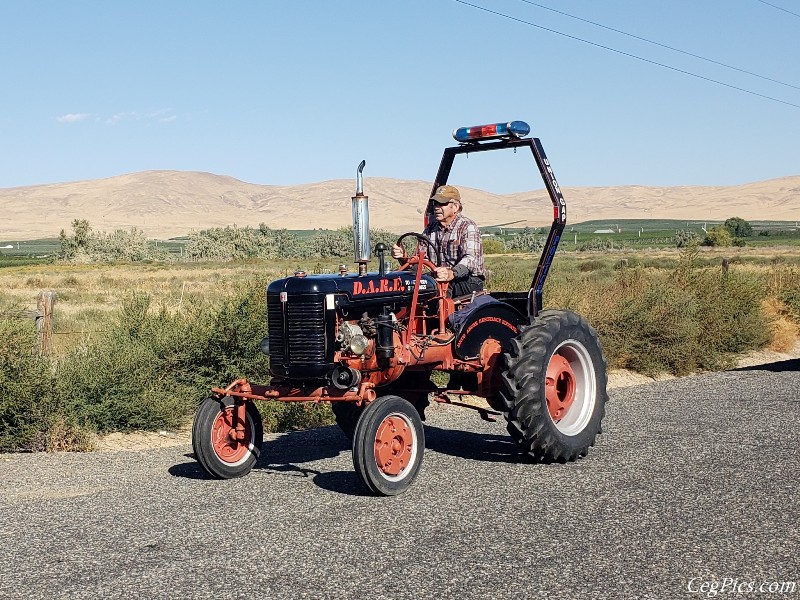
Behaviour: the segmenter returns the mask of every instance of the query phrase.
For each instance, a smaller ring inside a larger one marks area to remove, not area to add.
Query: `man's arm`
[[[458,262],[452,269],[454,279],[457,280],[465,279],[471,275],[484,275],[483,262],[483,254],[482,241],[479,230],[476,224],[469,222],[459,237],[459,249],[462,256]]]

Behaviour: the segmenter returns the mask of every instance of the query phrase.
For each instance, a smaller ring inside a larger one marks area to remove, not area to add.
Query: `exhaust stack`
[[[354,251],[355,261],[358,265],[358,271],[359,275],[365,275],[367,271],[367,264],[370,259],[369,222],[368,196],[363,194],[363,170],[365,166],[365,160],[362,160],[357,169],[357,186],[356,195],[352,197],[353,230],[354,238]]]

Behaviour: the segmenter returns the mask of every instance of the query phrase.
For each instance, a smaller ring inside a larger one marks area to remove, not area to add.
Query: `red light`
[[[530,128],[528,124],[520,121],[511,121],[513,122],[491,124],[469,127],[464,127],[454,130],[453,136],[458,142],[463,143],[502,138],[521,138],[526,136],[530,132]]]

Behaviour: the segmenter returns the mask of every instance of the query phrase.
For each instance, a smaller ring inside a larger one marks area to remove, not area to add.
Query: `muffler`
[[[368,196],[364,195],[363,190],[363,170],[365,166],[365,160],[362,160],[357,169],[357,186],[356,195],[352,197],[353,230],[354,240],[354,251],[355,261],[358,265],[358,275],[365,275],[367,272],[367,264],[370,259],[371,253],[369,235],[369,219]]]

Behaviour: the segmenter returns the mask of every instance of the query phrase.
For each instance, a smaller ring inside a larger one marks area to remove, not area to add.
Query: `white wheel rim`
[[[574,374],[575,386],[575,398],[564,416],[557,421],[553,421],[558,431],[567,436],[574,436],[583,431],[589,422],[593,414],[596,401],[597,382],[592,359],[586,347],[577,340],[570,339],[563,342],[556,348],[553,354],[559,354],[567,360]]]

